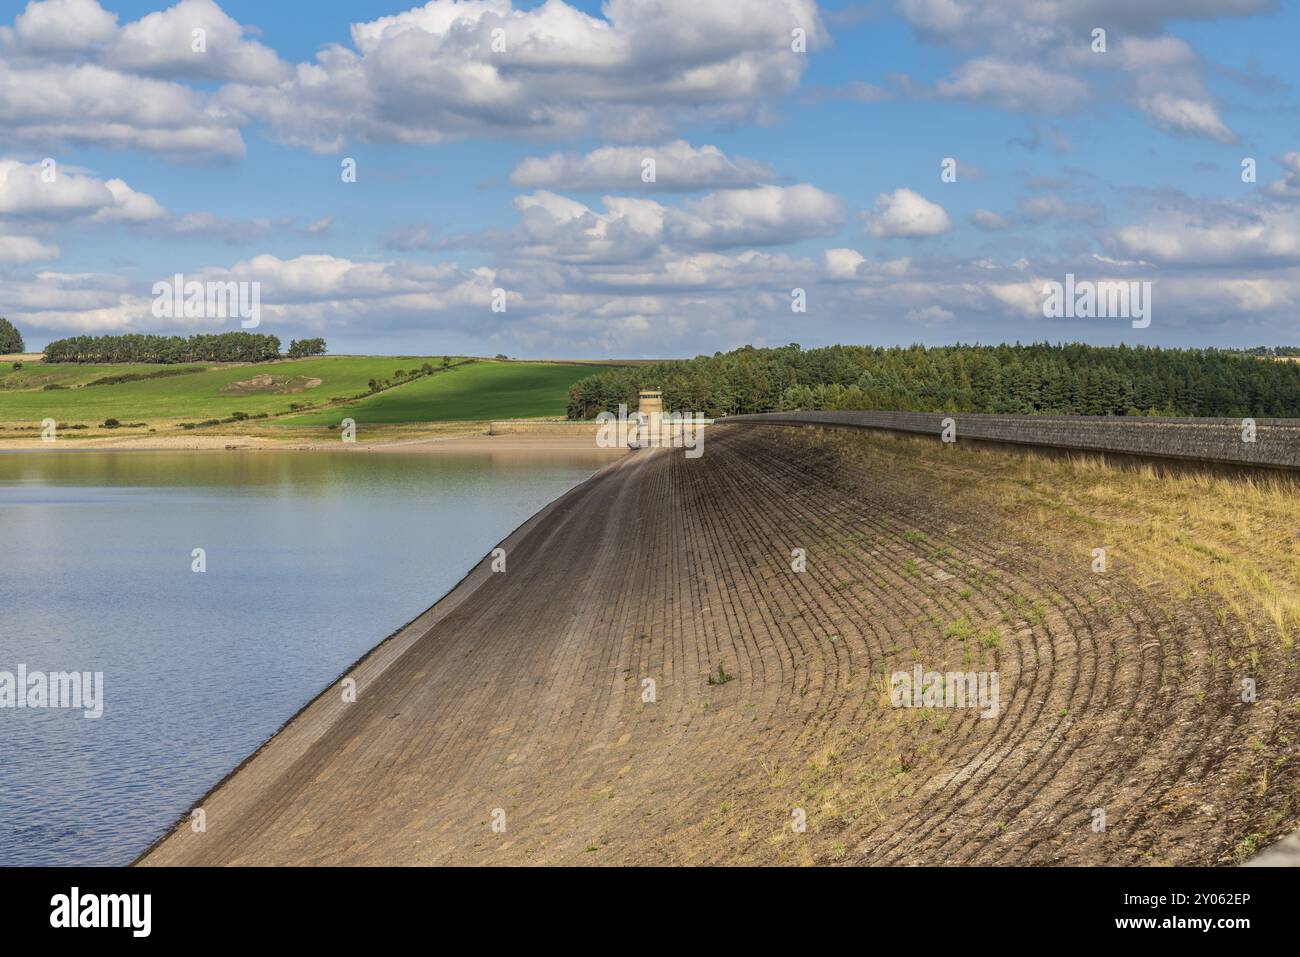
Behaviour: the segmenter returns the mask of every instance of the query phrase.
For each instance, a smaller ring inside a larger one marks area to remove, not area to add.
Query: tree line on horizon
[[[187,337],[135,334],[72,337],[52,341],[44,348],[45,363],[144,363],[167,364],[197,362],[262,362],[280,359],[280,339],[274,335],[240,332],[227,332],[216,334],[200,334]],[[326,351],[325,339],[292,340],[288,353],[289,359],[322,354]]]
[[[1246,354],[1250,355],[1274,357],[1284,357],[1289,358],[1300,357],[1300,346],[1281,346],[1271,347],[1262,346],[1241,350]]]
[[[1037,344],[880,347],[841,345],[805,350],[796,343],[776,348],[747,347],[710,356],[609,369],[580,380],[570,388],[569,419],[588,419],[603,411],[617,412],[620,404],[636,409],[638,390],[655,387],[664,391],[664,409],[710,416],[802,410],[876,410],[1007,414],[1300,417],[1300,363],[1272,361],[1251,354],[1221,350],[1041,343]],[[1281,349],[1266,355],[1289,355]]]

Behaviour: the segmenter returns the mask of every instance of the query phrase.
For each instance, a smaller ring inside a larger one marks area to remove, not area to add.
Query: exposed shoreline
[[[596,444],[594,428],[590,436],[542,435],[489,435],[478,429],[449,434],[383,438],[348,443],[336,438],[329,441],[299,441],[244,435],[218,435],[188,436],[184,435],[97,437],[85,439],[61,438],[53,442],[23,439],[0,441],[0,452],[38,452],[42,453],[200,451],[281,452],[294,451],[364,453],[371,452],[425,454],[489,452],[549,453],[588,452],[615,457],[625,454],[625,449],[600,447]]]

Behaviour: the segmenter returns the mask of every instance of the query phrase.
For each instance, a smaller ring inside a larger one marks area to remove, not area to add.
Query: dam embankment
[[[1136,475],[1094,465],[976,451],[957,456],[933,442],[844,430],[717,423],[698,459],[673,449],[637,449],[560,498],[502,544],[507,564],[494,572],[490,556],[453,592],[341,677],[355,679],[354,701],[335,683],[197,805],[206,811],[206,831],[193,831],[188,811],[140,864],[1230,864],[1300,824],[1300,766],[1290,742],[1300,738],[1300,650],[1280,631],[1293,621],[1264,586],[1290,573],[1280,528],[1295,500],[1271,489],[1218,488],[1211,479]],[[897,706],[895,680],[919,666],[928,672],[999,676],[997,707]],[[1241,581],[1221,579],[1224,557],[1252,573]],[[1242,678],[1258,680],[1258,701],[1242,704]],[[1106,547],[1110,565],[1096,573],[1094,547]]]

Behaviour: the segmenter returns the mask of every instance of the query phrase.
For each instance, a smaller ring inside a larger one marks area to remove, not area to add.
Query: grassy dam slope
[[[507,540],[508,571],[493,575],[486,558],[456,590],[353,667],[355,703],[332,685],[205,799],[206,833],[191,831],[188,814],[141,859],[144,864],[854,863],[858,864],[1229,864],[1245,859],[1300,822],[1300,609],[1296,487],[1275,474],[1252,480],[1110,467],[1101,462],[944,447],[934,438],[750,424],[711,427],[701,459],[666,449],[635,451],[564,496]],[[925,670],[999,673],[1000,705],[990,718],[969,707],[894,707],[891,674]]]

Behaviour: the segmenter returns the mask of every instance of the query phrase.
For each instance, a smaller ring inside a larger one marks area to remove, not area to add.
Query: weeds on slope
[[[980,508],[1001,508],[1025,522],[1056,529],[1072,540],[1082,562],[1096,561],[1095,549],[1104,549],[1106,562],[1123,567],[1138,580],[1163,581],[1181,594],[1214,598],[1224,622],[1230,615],[1245,621],[1252,642],[1262,614],[1286,648],[1300,631],[1300,485],[1286,477],[1268,475],[1233,477],[1200,473],[1160,472],[1150,466],[1135,468],[1116,465],[1099,456],[1052,458],[977,449],[962,450],[967,459],[954,461],[951,451],[923,438],[872,439],[870,454],[889,456],[894,469],[923,470],[944,479],[957,502]],[[1027,610],[1031,618],[1043,613],[1032,606]]]

